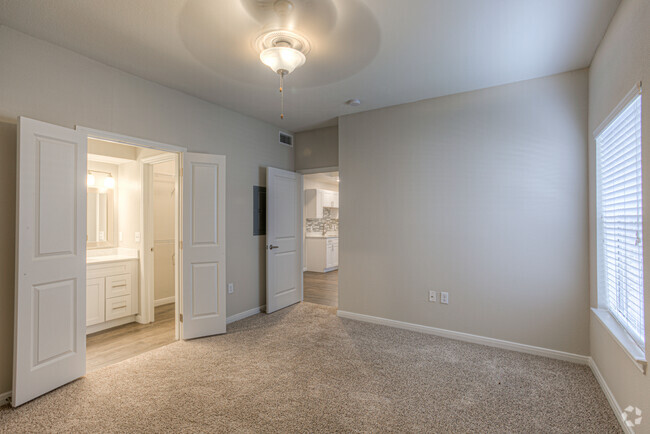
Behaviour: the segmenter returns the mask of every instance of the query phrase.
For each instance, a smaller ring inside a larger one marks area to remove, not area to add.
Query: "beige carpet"
[[[229,325],[227,335],[172,344],[91,373],[86,377],[16,409],[0,408],[0,432],[408,432],[621,432],[614,415],[588,367],[412,332],[337,318],[334,309],[303,303],[269,315],[261,314]]]

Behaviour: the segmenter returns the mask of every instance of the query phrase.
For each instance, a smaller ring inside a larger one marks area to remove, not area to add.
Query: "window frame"
[[[645,373],[647,365],[645,354],[645,344],[641,345],[637,338],[611,313],[608,304],[608,288],[605,282],[604,255],[603,250],[601,210],[601,169],[599,136],[637,97],[642,96],[642,88],[640,82],[634,86],[614,109],[594,131],[593,136],[595,144],[596,194],[596,218],[597,258],[597,294],[598,308],[591,308],[596,317],[631,359],[636,362],[637,366]],[[642,284],[643,296],[645,300],[645,284]],[[645,340],[646,325],[644,317],[644,324],[643,331]]]

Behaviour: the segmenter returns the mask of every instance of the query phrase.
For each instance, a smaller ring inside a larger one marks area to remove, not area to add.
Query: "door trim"
[[[111,132],[76,125],[75,130],[85,133],[87,137],[105,140],[123,144],[147,148],[178,153],[187,152],[187,148],[179,146],[164,143]]]
[[[145,301],[148,308],[149,322],[154,322],[155,298],[153,284],[154,268],[153,255],[150,250],[153,246],[154,239],[153,234],[153,213],[145,210],[152,210],[153,204],[153,164],[171,161],[175,162],[175,184],[176,198],[175,202],[174,253],[175,257],[174,266],[174,288],[175,318],[179,319],[180,309],[180,293],[181,289],[179,265],[180,252],[179,247],[180,234],[182,233],[182,222],[180,217],[182,196],[179,192],[180,186],[180,166],[181,162],[180,153],[170,153],[142,159],[140,162],[141,166],[142,197],[141,204],[142,208],[141,219],[143,237],[140,249],[143,260],[143,274],[147,284],[141,286],[146,289],[141,296],[141,301]],[[180,339],[180,322],[175,320],[175,340]]]
[[[176,300],[175,313],[175,339],[180,340],[180,314],[182,306],[182,277],[180,272],[179,263],[182,263],[182,250],[178,247],[182,242],[182,171],[183,157],[188,148],[179,146],[136,137],[113,132],[76,125],[74,129],[86,135],[86,141],[90,138],[104,140],[126,145],[174,153],[177,165],[176,188],[178,192],[176,205],[177,209],[176,218],[176,243],[175,250],[176,254],[175,275],[176,282],[175,296]],[[140,175],[143,188],[141,192],[140,206],[141,218],[141,227],[143,236],[140,247],[140,260],[139,275],[142,292],[139,300],[141,312],[136,317],[136,322],[145,323],[153,322],[153,313],[154,309],[153,302],[154,297],[153,290],[149,295],[145,283],[144,248],[145,225],[144,218],[144,173],[142,161],[155,162],[167,156],[153,156],[142,160],[140,166]],[[147,308],[151,299],[149,311],[145,313],[143,301],[147,300]]]

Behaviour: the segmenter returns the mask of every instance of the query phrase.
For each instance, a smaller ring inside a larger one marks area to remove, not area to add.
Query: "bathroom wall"
[[[121,233],[122,239],[118,241],[118,246],[124,248],[139,249],[141,237],[141,180],[140,163],[136,161],[120,164],[118,172],[119,183],[117,183],[118,201],[118,239]]]
[[[153,217],[154,223],[154,298],[157,304],[165,304],[161,302],[171,302],[174,296],[174,276],[175,206],[176,197],[175,184],[175,163],[171,161],[153,165],[153,184],[154,189],[153,204],[154,213]]]

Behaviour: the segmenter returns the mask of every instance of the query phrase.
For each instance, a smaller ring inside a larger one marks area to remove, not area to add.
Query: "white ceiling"
[[[295,0],[292,26],[310,39],[312,46],[305,65],[289,76],[285,83],[285,120],[279,120],[278,76],[260,62],[252,43],[258,33],[275,19],[268,0],[0,0],[0,23],[72,50],[106,64],[293,131],[298,131],[331,124],[340,115],[545,76],[587,67],[618,5],[619,0]],[[355,109],[344,104],[351,98],[360,98],[363,104]]]

